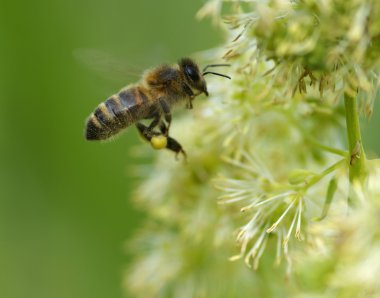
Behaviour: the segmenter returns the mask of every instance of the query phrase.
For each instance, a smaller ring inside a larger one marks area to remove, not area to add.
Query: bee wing
[[[85,65],[89,69],[100,75],[105,78],[109,79],[113,81],[119,82],[125,84],[126,78],[135,81],[141,76],[143,68],[128,63],[123,59],[110,54],[105,51],[94,49],[79,48],[74,50],[73,53],[74,58],[81,64]]]
[[[78,48],[73,51],[74,58],[82,64],[86,65],[86,67],[98,74],[112,81],[115,81],[119,83],[125,84],[126,79],[131,81],[135,81],[139,79],[145,69],[162,61],[159,56],[162,56],[162,50],[156,49],[150,54],[141,55],[141,59],[134,57],[134,60],[138,63],[131,63],[126,61],[125,58],[119,57],[103,50],[88,48]]]

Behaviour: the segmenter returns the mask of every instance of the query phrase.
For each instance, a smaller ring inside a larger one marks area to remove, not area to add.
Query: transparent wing
[[[146,69],[161,63],[163,62],[163,50],[158,48],[156,49],[152,49],[152,53],[140,54],[140,57],[134,57],[133,60],[138,62],[127,62],[128,57],[121,57],[101,49],[83,48],[78,48],[73,51],[73,55],[76,60],[99,75],[110,80],[123,83],[127,80],[133,82],[138,80]]]
[[[73,56],[79,63],[84,65],[95,73],[103,77],[112,81],[121,82],[121,81],[125,83],[126,80],[133,81],[137,81],[141,76],[144,69],[143,67],[138,67],[129,63],[127,63],[125,59],[117,57],[102,50],[96,49],[84,48],[80,48],[73,51]]]

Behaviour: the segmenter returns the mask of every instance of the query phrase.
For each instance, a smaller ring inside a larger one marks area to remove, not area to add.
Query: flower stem
[[[363,182],[366,176],[365,165],[366,160],[361,138],[361,137],[358,108],[356,98],[352,97],[346,93],[344,99],[345,105],[346,121],[347,129],[349,152],[349,178],[351,183],[355,181]]]

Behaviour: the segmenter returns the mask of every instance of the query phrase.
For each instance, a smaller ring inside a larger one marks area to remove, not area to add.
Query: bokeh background
[[[138,227],[144,217],[143,213],[135,209],[129,199],[139,181],[134,174],[136,164],[150,162],[134,155],[133,148],[140,142],[134,129],[129,130],[115,141],[104,144],[85,142],[83,132],[85,119],[99,103],[134,79],[127,72],[123,75],[124,63],[139,68],[164,62],[174,62],[180,57],[217,46],[222,40],[222,35],[207,21],[195,21],[195,14],[204,2],[200,0],[186,0],[136,1],[127,0],[91,1],[17,1],[1,1],[0,8],[0,248],[0,298],[48,298],[125,297],[122,288],[122,276],[128,265],[130,256],[125,253],[124,245]],[[363,121],[364,144],[373,152],[380,152],[378,133],[380,114],[375,105],[375,114],[371,122]],[[96,53],[109,54],[110,68],[106,69],[107,59],[97,57]],[[81,56],[89,49],[89,57],[77,57],[78,49]],[[115,61],[120,61],[120,67],[115,66]],[[94,68],[90,65],[94,59]]]
[[[135,211],[129,198],[138,182],[133,173],[136,164],[142,161],[131,155],[131,148],[141,143],[134,128],[128,131],[115,141],[104,144],[85,142],[83,132],[85,119],[99,103],[136,78],[128,77],[129,70],[123,75],[123,62],[142,70],[146,67],[165,62],[175,62],[180,57],[216,46],[223,38],[207,21],[199,22],[193,17],[202,4],[201,0],[181,1],[168,0],[160,1],[143,0],[75,1],[42,0],[32,1],[1,1],[0,8],[0,175],[0,298],[69,298],[123,297],[122,274],[128,266],[129,258],[123,247],[143,218],[143,214]],[[83,63],[75,55],[78,49],[89,49],[110,55],[110,69],[106,69],[107,59],[92,56]],[[85,64],[94,60],[94,69]],[[117,60],[121,61],[121,67],[114,67]]]

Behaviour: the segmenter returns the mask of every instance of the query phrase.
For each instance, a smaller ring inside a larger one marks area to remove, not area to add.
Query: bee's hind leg
[[[167,137],[168,133],[168,126],[165,125],[165,123],[161,122],[159,128],[162,134],[166,135]]]
[[[155,113],[152,122],[150,123],[148,127],[145,127],[147,126],[140,124],[142,123],[137,123],[143,126],[148,130],[151,131],[160,123],[161,119],[161,117],[159,113]]]
[[[187,157],[186,153],[182,147],[180,143],[171,137],[166,135],[168,128],[165,124],[161,122],[160,127],[160,132],[161,133],[157,132],[150,131],[148,127],[141,123],[136,123],[136,126],[141,136],[146,140],[151,143],[154,148],[159,149],[153,145],[153,140],[152,139],[156,137],[162,137],[166,138],[166,144],[164,148],[165,148],[172,151],[176,153],[176,159],[178,159],[178,154],[183,154],[183,155],[186,161]]]
[[[153,135],[152,135],[151,131],[148,126],[145,125],[141,123],[136,123],[135,125],[139,132],[142,137],[146,140],[150,142]]]
[[[179,142],[174,139],[168,136],[167,139],[167,144],[166,148],[176,153],[175,157],[178,161],[178,155],[181,154],[184,156],[185,162],[187,159],[187,155],[186,153]]]
[[[162,133],[167,136],[167,142],[166,149],[168,149],[176,153],[176,159],[178,159],[178,154],[183,154],[183,155],[186,161],[187,157],[187,155],[182,146],[178,141],[171,137],[167,135],[168,133],[168,127],[163,123],[161,123],[159,128]]]

